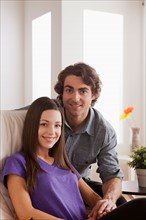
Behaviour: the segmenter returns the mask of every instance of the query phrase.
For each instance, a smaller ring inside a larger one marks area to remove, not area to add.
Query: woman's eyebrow
[[[48,120],[44,119],[42,119],[39,121],[43,122],[41,121],[48,122]]]
[[[40,122],[45,122],[49,123],[49,120],[43,119],[41,119]],[[55,123],[63,124],[62,123],[62,121],[55,121]]]

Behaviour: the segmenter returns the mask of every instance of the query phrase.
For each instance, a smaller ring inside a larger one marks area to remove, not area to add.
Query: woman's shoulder
[[[21,152],[17,152],[13,154],[8,157],[9,158],[20,159],[24,159],[24,154]]]
[[[7,185],[6,176],[12,174],[13,174],[23,177],[25,180],[26,178],[26,164],[24,156],[22,153],[16,153],[6,158],[3,168],[2,173],[2,179],[4,184]]]
[[[15,153],[11,155],[6,158],[6,162],[10,161],[8,162],[13,161],[18,161],[16,162],[20,161],[19,162],[21,161],[23,164],[25,162],[25,158],[23,153],[19,152],[18,152],[16,153]]]

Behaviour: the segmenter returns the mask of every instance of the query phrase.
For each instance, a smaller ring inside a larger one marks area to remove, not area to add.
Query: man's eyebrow
[[[80,90],[84,89],[85,90],[89,90],[89,88],[87,87],[82,87],[78,89]]]
[[[65,85],[64,88],[66,87],[73,88],[71,85]]]
[[[77,89],[80,90],[84,90],[82,89],[86,90],[90,90],[89,89],[88,87],[81,87]],[[65,85],[64,88],[68,87],[74,89],[72,88],[75,88],[70,85]]]

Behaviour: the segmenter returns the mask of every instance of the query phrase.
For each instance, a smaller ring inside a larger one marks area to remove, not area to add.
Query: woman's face
[[[41,116],[39,125],[38,134],[38,147],[45,150],[47,149],[47,150],[53,147],[56,142],[57,142],[60,137],[61,133],[62,121],[61,113],[57,110],[46,110],[44,111],[43,111]]]

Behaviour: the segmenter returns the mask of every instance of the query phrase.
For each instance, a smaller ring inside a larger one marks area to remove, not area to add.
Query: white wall
[[[144,68],[143,79],[144,79],[143,82],[144,92],[143,97],[144,101],[143,116],[144,116],[143,118],[145,122],[143,123],[145,123],[143,127],[144,137],[144,143],[146,143],[146,124],[145,126],[146,122],[146,59],[145,61],[146,57],[146,4],[145,2],[144,13],[144,21],[143,25],[144,31],[144,51],[143,55],[144,53],[143,60],[144,58],[143,70]]]
[[[52,53],[52,57],[54,57],[51,62],[52,76],[58,73],[61,69],[61,0],[55,1],[36,1],[31,0],[17,1],[12,1],[2,0],[1,3],[1,40],[1,52],[2,50],[1,58],[2,56],[1,63],[1,109],[12,109],[19,108],[26,105],[30,104],[32,100],[32,64],[31,60],[32,50],[32,34],[31,30],[32,20],[50,11],[51,11],[52,15]],[[52,78],[52,85],[55,84],[56,78]],[[52,89],[52,96],[55,96],[54,91]]]
[[[56,97],[56,95],[53,88],[57,78],[58,73],[66,66],[72,63],[78,62],[83,60],[83,45],[82,41],[83,37],[83,15],[82,17],[83,8],[90,9],[104,10],[124,14],[126,20],[125,24],[124,55],[124,106],[128,105],[132,102],[134,106],[138,106],[136,118],[140,121],[141,129],[142,143],[146,143],[145,131],[145,122],[144,118],[146,113],[145,91],[146,80],[144,68],[145,61],[144,48],[144,34],[143,11],[142,1],[83,1],[49,1],[51,0],[44,1],[34,0],[24,1],[9,1],[5,0],[1,2],[1,35],[2,39],[1,44],[2,53],[1,66],[1,109],[8,109],[19,108],[29,104],[32,100],[32,75],[31,52],[31,39],[32,35],[31,30],[31,23],[33,19],[49,11],[52,13],[52,60],[51,64],[52,74],[52,97]],[[119,145],[119,153],[127,152],[126,145],[124,148]]]
[[[24,48],[23,44],[24,38],[24,33],[23,10],[23,1],[1,1],[1,109],[7,109],[16,108],[23,105],[24,103]]]
[[[35,1],[31,0],[33,1],[26,1],[25,4],[25,56],[25,105],[30,104],[32,100],[32,55],[32,34],[31,30],[32,26],[32,20],[46,13],[51,11],[52,22],[51,27],[52,25],[51,42],[52,40],[51,49],[52,58],[51,63],[52,79],[51,81],[53,86],[55,84],[56,80],[56,78],[52,76],[59,74],[58,73],[61,69],[61,2],[59,1]],[[52,90],[52,97],[56,95],[53,94],[55,93],[53,89]]]
[[[101,11],[119,14],[123,15],[124,19],[124,36],[123,43],[124,47],[123,56],[124,61],[123,72],[124,89],[123,98],[123,106],[129,106],[129,103],[135,107],[134,117],[140,127],[140,139],[142,144],[146,144],[145,132],[146,124],[144,119],[145,117],[145,95],[144,64],[145,60],[144,51],[144,7],[141,0],[139,1],[73,1],[63,1],[62,8],[62,66],[63,68],[68,65],[76,62],[83,61],[83,10],[86,9]],[[124,143],[118,146],[118,150],[119,154],[128,154],[130,150],[129,143],[129,128],[125,122],[124,129]]]

